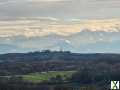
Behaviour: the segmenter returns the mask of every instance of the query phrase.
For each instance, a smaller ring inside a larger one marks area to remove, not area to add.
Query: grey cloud
[[[118,0],[101,0],[103,1],[95,0],[64,0],[57,2],[58,1],[51,2],[47,0],[46,2],[43,2],[40,0],[31,1],[27,0],[5,0],[1,0],[0,3],[0,17],[7,17],[11,18],[18,17],[27,17],[46,16],[62,18],[66,19],[71,18],[79,18],[84,19],[95,18],[114,18],[112,17],[120,18],[120,11],[119,13],[120,7],[120,1]]]

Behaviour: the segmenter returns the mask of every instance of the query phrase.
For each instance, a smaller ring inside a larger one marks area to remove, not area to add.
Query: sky
[[[120,53],[120,48],[119,44],[120,40],[120,0],[0,0],[0,53],[7,53],[22,52],[37,51],[46,49],[55,50],[63,50],[75,52],[86,53]]]
[[[120,1],[118,0],[0,0],[0,14],[1,18],[11,18],[28,17],[51,17],[63,19],[74,19],[78,18],[79,19],[89,19],[94,18],[92,19],[103,18],[119,18],[120,16],[120,11],[119,13],[120,5]]]

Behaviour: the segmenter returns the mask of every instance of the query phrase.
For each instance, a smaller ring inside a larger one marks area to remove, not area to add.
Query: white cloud
[[[65,40],[66,43],[71,44],[71,41],[67,40]]]

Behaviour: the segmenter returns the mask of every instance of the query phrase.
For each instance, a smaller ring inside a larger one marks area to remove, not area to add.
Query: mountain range
[[[4,43],[0,44],[0,52],[4,53],[15,52],[22,52],[37,51],[50,49],[51,50],[60,50],[76,52],[85,53],[93,53],[97,52],[99,53],[103,52],[114,53],[119,53],[120,51],[120,32],[114,32],[96,31],[84,30],[82,31],[68,36],[64,36],[55,34],[51,34],[46,36],[40,37],[28,37],[30,38],[23,36],[9,37],[0,38],[0,41]]]

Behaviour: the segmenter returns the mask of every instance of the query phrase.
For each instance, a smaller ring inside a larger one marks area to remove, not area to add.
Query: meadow
[[[22,75],[23,79],[24,80],[36,83],[47,81],[50,81],[51,78],[56,78],[57,76],[61,76],[63,80],[67,80],[66,79],[71,77],[76,71],[50,71],[46,72],[38,72],[25,75]]]

